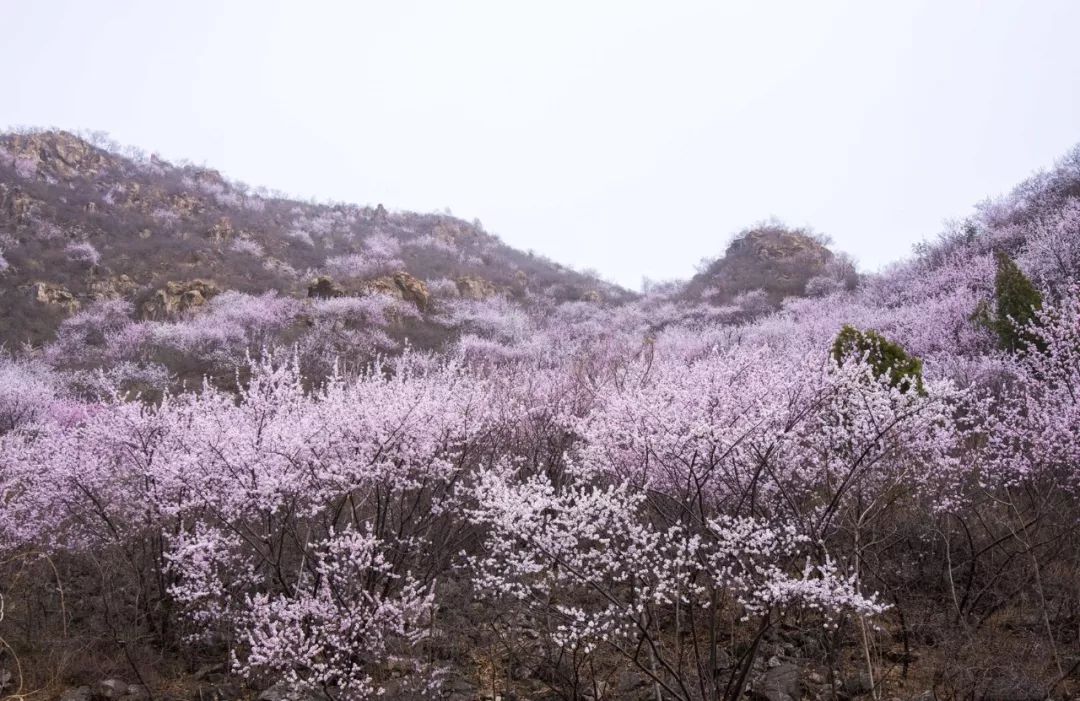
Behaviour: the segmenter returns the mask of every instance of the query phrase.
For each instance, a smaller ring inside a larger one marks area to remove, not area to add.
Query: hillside
[[[759,290],[763,291],[770,303],[777,305],[787,297],[806,296],[809,283],[811,293],[815,291],[815,284],[810,284],[815,278],[832,280],[844,273],[837,270],[841,261],[824,244],[807,232],[789,229],[781,225],[767,224],[740,232],[728,246],[723,256],[707,264],[704,269],[690,280],[685,293],[691,299],[703,299],[715,304],[730,304],[738,295]]]
[[[7,338],[36,341],[0,355],[0,691],[15,698],[309,701],[544,701],[1069,700],[1080,689],[1080,147],[1001,198],[990,199],[883,272],[863,275],[809,231],[768,223],[742,232],[694,278],[631,294],[508,248],[476,227],[448,217],[307,204],[254,195],[208,171],[121,157],[64,134],[5,136],[2,288]]]
[[[10,347],[52,339],[61,320],[96,301],[121,299],[131,302],[138,318],[164,320],[201,305],[226,290],[257,295],[272,291],[284,296],[329,295],[386,294],[411,300],[425,311],[428,300],[506,296],[526,303],[531,296],[551,300],[622,300],[627,292],[537,256],[512,249],[482,228],[447,215],[389,211],[382,206],[312,204],[275,196],[229,181],[216,171],[103,148],[70,133],[56,131],[0,134],[0,282],[0,342]]]

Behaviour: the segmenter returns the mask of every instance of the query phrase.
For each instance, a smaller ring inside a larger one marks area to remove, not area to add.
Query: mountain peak
[[[728,245],[723,256],[710,263],[689,282],[686,293],[690,298],[703,298],[718,304],[727,304],[740,294],[762,289],[774,305],[786,297],[804,295],[810,279],[828,274],[837,256],[825,245],[822,238],[805,229],[789,228],[783,225],[771,223],[743,231]]]

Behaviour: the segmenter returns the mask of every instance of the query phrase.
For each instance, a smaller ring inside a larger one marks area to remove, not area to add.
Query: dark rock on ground
[[[327,701],[327,696],[319,691],[303,685],[297,685],[284,682],[280,682],[258,694],[257,701]]]
[[[765,672],[754,682],[750,697],[756,701],[797,701],[802,698],[802,688],[799,668],[791,663],[782,663]]]
[[[127,682],[116,678],[111,678],[100,681],[97,688],[97,695],[105,699],[113,700],[114,699],[119,699],[127,695],[129,686]]]
[[[67,690],[61,694],[59,701],[92,701],[93,695],[89,686],[83,686]]]
[[[842,698],[851,699],[855,699],[868,694],[872,691],[873,686],[869,678],[864,674],[857,674],[843,680],[839,693]]]

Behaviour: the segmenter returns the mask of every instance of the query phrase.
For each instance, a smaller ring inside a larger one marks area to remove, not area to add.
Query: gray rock
[[[868,694],[872,691],[873,686],[868,676],[864,674],[859,674],[854,676],[844,679],[840,691],[841,695],[846,698],[853,699]]]
[[[91,701],[93,695],[89,686],[82,686],[73,689],[69,689],[61,694],[59,701]]]
[[[144,686],[137,684],[133,684],[128,686],[126,694],[121,697],[122,701],[146,701],[151,698],[148,689]]]
[[[781,663],[761,675],[754,683],[750,696],[756,701],[797,701],[802,698],[802,688],[799,669],[792,663]]]
[[[220,663],[205,664],[197,669],[193,676],[194,679],[199,681],[204,680],[213,681],[224,673],[225,669],[224,664]]]
[[[244,695],[243,690],[237,683],[219,683],[206,686],[200,686],[196,689],[194,694],[190,697],[191,701],[235,701],[242,698],[251,698]]]
[[[280,682],[264,691],[257,697],[257,701],[326,701],[327,697],[322,692],[305,685],[296,685],[284,682]]]
[[[443,697],[449,701],[471,701],[476,698],[478,694],[478,690],[476,686],[467,680],[454,676],[443,683],[442,690]]]
[[[97,691],[98,695],[106,699],[119,699],[128,693],[129,684],[123,680],[112,678],[99,682]]]

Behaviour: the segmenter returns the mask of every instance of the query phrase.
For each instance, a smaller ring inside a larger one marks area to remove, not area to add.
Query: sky
[[[988,196],[1000,195],[1080,142],[1080,3],[1073,0],[932,1],[562,2],[302,2],[191,0],[175,3],[134,0],[2,0],[0,125],[104,130],[120,143],[217,168],[229,177],[301,196],[424,212],[448,209],[464,219],[477,219],[506,242],[636,289],[643,281],[688,277],[701,259],[721,253],[734,232],[772,217],[828,235],[868,272],[899,259]]]

